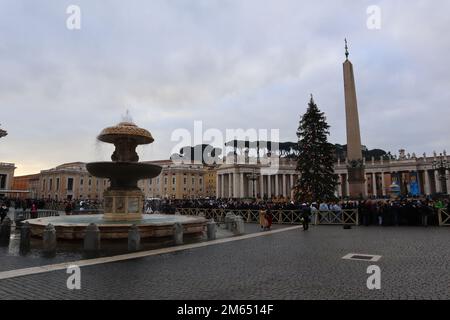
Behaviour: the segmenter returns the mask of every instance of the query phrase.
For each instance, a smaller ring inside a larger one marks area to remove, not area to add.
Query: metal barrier
[[[21,221],[31,219],[31,214],[30,210],[25,211],[17,210],[14,213],[14,220],[17,221]],[[59,216],[59,211],[53,210],[38,210],[37,213],[37,218],[49,217],[54,216]]]
[[[448,210],[443,209],[439,209],[438,212],[439,226],[450,226],[450,214],[448,211]]]
[[[314,224],[319,225],[359,225],[359,220],[358,209],[344,209],[341,211],[320,211],[316,213],[316,220]]]
[[[237,216],[241,216],[248,223],[254,222],[259,222],[259,210],[245,209],[221,209],[217,208],[213,209],[207,208],[177,208],[177,212],[182,215],[191,215],[196,216],[201,215],[208,219],[214,219],[216,222],[223,223],[226,214],[230,212]],[[356,209],[345,209],[340,212],[328,211],[324,211],[318,212],[312,215],[311,223],[318,225],[359,225],[358,210]],[[272,222],[275,224],[302,224],[301,210],[272,210]]]

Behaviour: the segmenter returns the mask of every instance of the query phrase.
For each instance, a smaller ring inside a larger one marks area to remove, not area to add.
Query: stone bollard
[[[238,217],[235,217],[233,225],[233,232],[235,235],[239,235],[244,234],[244,221],[242,217],[240,216],[236,216]]]
[[[84,249],[85,251],[90,253],[94,253],[100,250],[100,231],[97,225],[93,223],[90,223],[86,228],[84,240]]]
[[[8,246],[10,240],[11,230],[11,221],[9,217],[5,217],[5,218],[0,226],[0,245],[4,246]]]
[[[225,223],[226,229],[231,231],[233,227],[233,222],[235,217],[237,217],[232,213],[230,212],[226,214],[225,219]]]
[[[174,241],[176,245],[180,245],[183,244],[183,225],[180,223],[175,223],[173,227],[173,235]]]
[[[207,224],[207,239],[210,240],[215,240],[216,238],[217,225],[213,219],[211,219]]]
[[[56,234],[56,230],[52,224],[48,224],[45,228],[44,232],[43,233],[43,251],[44,255],[49,256],[54,256],[56,253],[57,241]]]
[[[140,248],[140,235],[138,227],[134,224],[130,227],[130,228],[128,232],[128,251],[138,251]]]
[[[25,254],[29,252],[30,250],[31,230],[31,228],[28,222],[25,222],[22,226],[20,232],[20,246],[19,251],[20,249],[20,254]]]

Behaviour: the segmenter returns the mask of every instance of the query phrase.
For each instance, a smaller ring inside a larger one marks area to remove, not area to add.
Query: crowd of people
[[[447,199],[439,200],[435,200],[428,198],[421,199],[413,198],[407,198],[403,199],[392,200],[384,199],[371,199],[359,201],[349,201],[315,202],[311,203],[288,201],[283,202],[261,201],[245,201],[234,199],[200,199],[178,200],[166,200],[162,208],[170,208],[169,211],[175,212],[177,208],[200,208],[211,209],[216,208],[230,210],[263,210],[269,212],[281,210],[294,210],[300,212],[305,220],[307,215],[310,221],[320,212],[327,213],[334,212],[333,216],[322,214],[318,215],[322,222],[332,222],[332,219],[340,216],[343,210],[354,209],[358,210],[359,219],[359,223],[366,226],[371,225],[389,226],[392,225],[438,225],[438,218],[437,214],[439,209],[446,209],[450,211],[450,201]]]
[[[382,226],[399,225],[438,225],[438,218],[437,213],[439,209],[447,209],[450,213],[450,203],[449,199],[413,198],[408,198],[392,200],[386,199],[370,199],[358,201],[315,202],[311,203],[288,201],[243,200],[238,199],[210,199],[163,200],[155,202],[145,202],[144,211],[150,213],[157,211],[169,214],[175,214],[178,208],[191,208],[237,210],[253,210],[264,211],[266,221],[271,221],[271,213],[280,210],[293,210],[301,213],[302,219],[306,222],[316,219],[326,223],[341,216],[343,210],[358,209],[359,223],[363,225],[378,225]],[[7,216],[10,207],[30,211],[32,217],[36,215],[38,210],[42,209],[59,210],[71,215],[73,211],[93,210],[101,208],[102,202],[94,200],[71,200],[59,201],[43,199],[15,199],[1,198],[0,203],[0,214],[1,222]]]
[[[0,209],[0,216],[6,217],[7,213],[9,212],[9,208],[13,207],[15,210],[30,211],[31,213],[31,217],[37,217],[37,210],[50,210],[65,211],[67,215],[75,211],[91,210],[98,209],[102,207],[102,202],[97,200],[85,200],[81,199],[77,200],[69,200],[59,201],[51,199],[31,199],[9,198],[0,198],[0,208],[4,207],[7,209]]]

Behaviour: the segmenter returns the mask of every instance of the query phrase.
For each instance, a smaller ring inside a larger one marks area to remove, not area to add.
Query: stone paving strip
[[[302,226],[294,226],[275,230],[249,234],[245,235],[228,238],[219,239],[211,241],[165,248],[147,251],[126,254],[114,256],[68,262],[43,266],[26,268],[0,272],[0,280],[13,278],[30,275],[37,274],[66,269],[70,266],[75,265],[79,267],[96,265],[108,263],[128,260],[169,253],[203,247],[235,241],[270,235],[282,232],[290,231],[302,228]]]

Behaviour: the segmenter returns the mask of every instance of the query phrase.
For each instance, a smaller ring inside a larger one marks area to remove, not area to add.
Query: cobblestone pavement
[[[81,290],[70,291],[66,287],[67,275],[64,270],[15,278],[0,281],[0,299],[7,299],[450,299],[450,228],[391,227],[358,227],[348,230],[333,226],[319,226],[305,232],[299,229],[250,239],[236,241],[173,253],[81,268]],[[368,290],[366,286],[368,266],[374,264],[381,268],[381,290]],[[378,262],[357,261],[341,259],[348,253],[372,254],[383,256]]]
[[[23,268],[33,267],[66,262],[81,260],[85,258],[83,250],[83,244],[82,240],[76,241],[59,241],[56,256],[52,257],[42,257],[42,239],[32,238],[31,251],[22,257],[19,252],[19,248],[20,240],[19,231],[13,231],[9,245],[6,247],[0,247],[0,272]],[[127,248],[127,239],[114,241],[102,241],[101,245],[102,249],[98,255],[103,257],[128,253]],[[173,245],[172,239],[164,239],[156,243],[145,240],[141,243],[142,250],[152,250]],[[218,227],[216,237],[219,239],[233,237],[233,233],[225,229],[223,224]],[[201,237],[185,237],[185,243],[193,243],[207,241],[206,233]],[[247,234],[259,232],[261,228],[256,224],[245,224],[245,231]],[[288,227],[288,225],[277,225],[272,229],[278,229]]]

